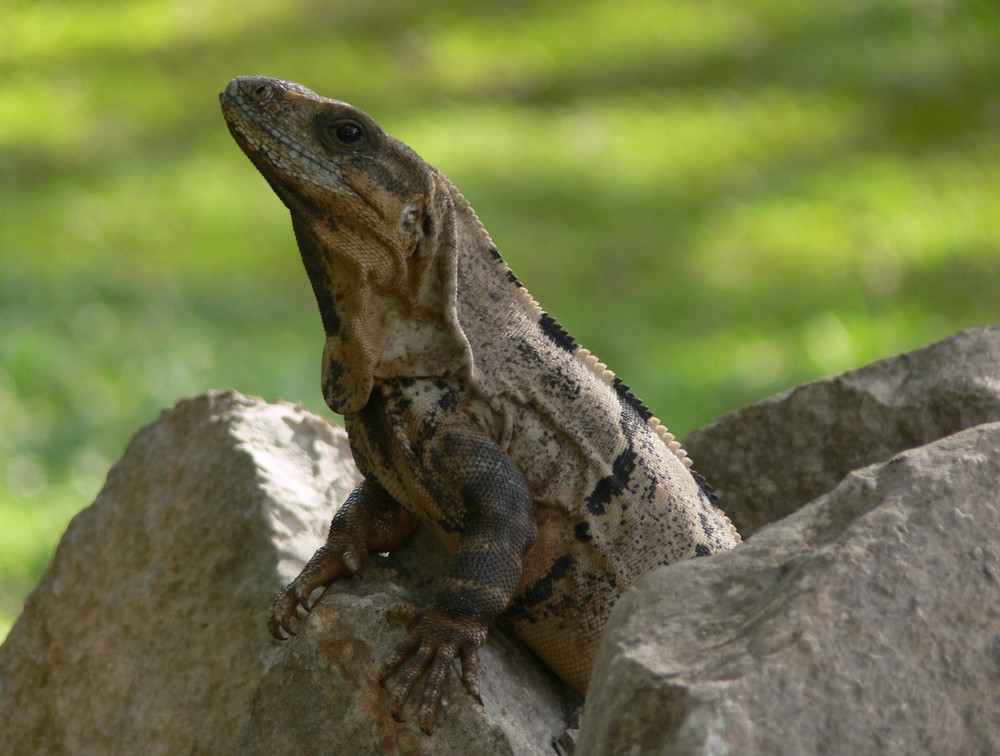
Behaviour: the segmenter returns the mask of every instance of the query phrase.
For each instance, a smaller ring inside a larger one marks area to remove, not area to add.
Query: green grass
[[[176,399],[217,386],[302,401],[324,413],[318,387],[321,330],[284,209],[228,137],[216,95],[236,74],[269,73],[358,104],[449,175],[472,201],[515,271],[533,293],[578,339],[606,360],[673,429],[682,434],[719,414],[805,380],[843,370],[997,319],[1000,286],[1000,10],[995,3],[940,0],[860,0],[814,5],[791,0],[668,2],[342,2],[27,0],[7,3],[0,19],[0,630],[14,620],[71,515],[90,501],[134,430]]]

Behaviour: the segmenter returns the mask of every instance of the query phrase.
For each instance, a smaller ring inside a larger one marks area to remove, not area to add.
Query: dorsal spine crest
[[[648,408],[612,370],[588,349],[576,343],[572,336],[564,329],[548,314],[541,307],[517,278],[490,239],[490,251],[492,257],[504,276],[512,285],[516,296],[529,316],[547,331],[556,333],[562,341],[572,345],[572,354],[596,376],[607,385],[614,389],[617,395],[636,410],[639,415],[644,418],[648,426],[667,447],[686,467],[690,468],[693,463],[687,452],[676,438]],[[480,220],[464,197],[458,193],[466,210],[474,217],[476,222],[489,240],[489,236]],[[543,323],[546,318],[549,322]]]

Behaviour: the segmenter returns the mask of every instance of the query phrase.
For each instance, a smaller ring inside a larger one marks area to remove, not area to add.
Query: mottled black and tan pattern
[[[327,542],[275,602],[270,627],[280,637],[312,590],[360,568],[367,553],[396,547],[420,520],[434,530],[455,556],[432,609],[420,615],[411,642],[392,659],[394,702],[400,708],[420,675],[427,675],[419,716],[429,730],[451,659],[461,658],[465,685],[478,694],[477,655],[491,621],[504,615],[520,637],[568,683],[584,692],[608,615],[621,593],[654,567],[731,548],[740,540],[728,519],[717,509],[677,441],[602,362],[572,340],[531,297],[508,268],[465,198],[438,172],[355,107],[318,96],[299,85],[264,77],[239,77],[220,98],[233,136],[291,211],[294,230],[326,331],[321,385],[328,404],[344,416],[355,458],[365,480],[335,515]]]

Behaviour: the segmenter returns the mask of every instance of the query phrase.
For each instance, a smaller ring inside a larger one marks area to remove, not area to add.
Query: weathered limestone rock
[[[383,689],[373,684],[384,649],[402,639],[402,630],[386,623],[383,611],[389,597],[405,595],[394,581],[393,562],[375,557],[370,576],[352,581],[324,600],[304,635],[281,647],[266,634],[265,613],[276,590],[290,580],[323,539],[332,513],[358,480],[343,432],[298,407],[282,403],[272,405],[231,392],[215,392],[179,403],[137,434],[94,503],[74,518],[49,569],[0,651],[0,754],[213,754],[266,752],[270,754],[348,753],[466,753],[471,742],[480,753],[550,753],[545,737],[559,735],[563,704],[556,690],[516,648],[497,633],[483,653],[484,709],[475,705],[458,685],[451,686],[434,741],[422,736],[413,718],[398,724],[388,716]],[[428,583],[437,547],[427,542],[397,550],[396,562],[417,585]]]
[[[834,491],[759,533],[733,552],[673,565],[652,574],[624,596],[612,614],[586,704],[577,754],[768,754],[1000,754],[1000,434],[1000,423],[981,425],[849,475]],[[794,458],[786,467],[790,474],[797,468]]]
[[[834,488],[849,471],[887,459],[901,451],[927,443],[981,423],[1000,421],[1000,324],[966,330],[928,347],[876,362],[856,370],[802,385],[723,416],[689,435],[684,443],[700,471],[716,489],[720,504],[745,537]]]

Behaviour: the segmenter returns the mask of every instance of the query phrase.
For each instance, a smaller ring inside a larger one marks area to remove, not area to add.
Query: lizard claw
[[[480,667],[477,647],[471,644],[463,644],[460,650],[460,654],[462,669],[462,681],[464,686],[469,693],[481,707],[483,702],[480,692],[479,669]]]
[[[272,605],[268,620],[268,627],[272,636],[283,641],[287,639],[282,633],[282,631],[293,637],[296,633],[292,628],[292,619],[298,619],[297,607],[298,599],[293,590],[294,582],[277,595]]]
[[[297,577],[276,596],[270,610],[268,624],[271,634],[279,640],[286,640],[281,631],[291,636],[297,634],[292,628],[292,620],[301,620],[300,607],[308,614],[314,605],[309,603],[309,598],[315,589],[328,585],[335,580],[346,575],[351,568],[346,562],[360,565],[360,561],[356,552],[346,545],[333,545],[327,544],[318,549]]]
[[[308,602],[308,594],[304,595],[301,594],[300,590],[295,590],[295,597],[299,606],[301,606],[307,613],[311,611],[312,607]]]
[[[343,553],[342,558],[345,566],[351,574],[359,572],[362,566],[363,561],[354,549],[348,548]]]

